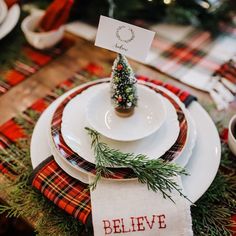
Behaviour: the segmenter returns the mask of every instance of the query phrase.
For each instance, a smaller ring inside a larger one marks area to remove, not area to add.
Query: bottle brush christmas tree
[[[123,117],[127,117],[133,114],[135,106],[137,105],[137,90],[136,85],[137,81],[134,75],[134,73],[126,58],[123,55],[119,54],[114,62],[112,70],[111,91],[111,97],[115,110],[118,115]]]

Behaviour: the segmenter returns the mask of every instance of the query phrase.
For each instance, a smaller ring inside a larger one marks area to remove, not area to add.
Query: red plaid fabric
[[[184,91],[177,87],[167,83],[167,84],[160,80],[153,79],[143,76],[137,75],[139,76],[136,76],[138,80],[152,83],[156,85],[165,87],[167,89],[173,93],[177,96],[178,96],[181,101],[182,102],[184,103],[187,108],[191,103],[192,101],[197,100],[197,98],[186,91]]]
[[[157,33],[152,45],[152,50],[151,48],[152,55],[149,60],[148,63],[156,68],[180,81],[197,88],[204,90],[210,90],[212,87],[212,75],[219,71],[225,62],[233,58],[236,54],[236,26],[222,26],[222,31],[216,36],[211,35],[210,32],[198,30],[189,26],[176,26],[165,24],[160,24],[150,27]],[[224,77],[235,85],[236,76],[234,71],[234,80],[229,79],[232,75]]]
[[[232,84],[236,84],[236,62],[234,60],[230,60],[225,63],[224,63],[217,69],[213,75],[216,76],[221,76],[221,77],[226,79],[232,83]]]
[[[34,188],[41,192],[44,196],[69,214],[72,215],[83,223],[85,224],[88,218],[91,213],[91,205],[90,194],[89,189],[87,185],[71,177],[58,166],[53,157],[50,157],[38,167],[34,171],[32,175],[31,183]]]
[[[58,45],[51,49],[40,51],[33,48],[27,44],[23,45],[21,50],[23,55],[19,55],[19,57],[13,62],[9,62],[11,65],[11,67],[5,71],[0,71],[0,95],[6,93],[9,89],[18,84],[27,78],[31,75],[35,73],[41,68],[50,62],[56,57],[63,53],[72,46],[74,42],[68,38],[64,38]],[[3,53],[5,52],[0,52]]]
[[[96,76],[94,71],[90,71],[86,68],[95,68],[96,65],[93,63],[88,63],[85,67],[80,69],[76,74],[76,75],[66,80],[61,83],[46,96],[38,100],[34,103],[27,109],[23,112],[25,116],[18,116],[8,121],[0,126],[0,172],[4,174],[8,177],[14,179],[17,175],[21,173],[24,167],[19,159],[20,157],[25,155],[18,143],[25,140],[30,139],[33,129],[35,123],[43,111],[57,98],[64,93],[76,86],[87,81],[92,78],[97,79],[100,77],[107,77],[109,73],[105,68],[100,69],[100,75],[96,69]],[[97,65],[97,68],[102,68],[101,66]]]

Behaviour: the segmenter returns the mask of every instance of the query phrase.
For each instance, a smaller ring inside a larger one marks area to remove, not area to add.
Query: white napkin
[[[161,193],[156,193],[150,190],[148,190],[146,185],[139,183],[135,180],[129,181],[119,181],[103,180],[105,179],[99,181],[95,190],[91,192],[92,214],[94,233],[95,236],[110,235],[122,235],[163,236],[189,236],[193,235],[192,228],[192,224],[190,210],[190,203],[176,192],[170,193],[175,202],[175,204],[168,199],[164,199]],[[180,177],[178,180],[181,185]]]

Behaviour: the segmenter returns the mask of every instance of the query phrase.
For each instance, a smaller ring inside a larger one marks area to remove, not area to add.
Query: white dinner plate
[[[197,201],[201,197],[211,184],[218,170],[221,156],[221,149],[219,136],[215,126],[212,120],[206,111],[201,106],[197,101],[193,101],[188,108],[190,114],[195,122],[197,131],[197,137],[196,144],[191,157],[185,169],[191,174],[188,176],[182,176],[183,187],[185,192],[189,199],[193,202]],[[49,156],[52,155],[48,141],[48,131],[50,128],[50,118],[57,107],[64,98],[78,89],[78,87],[64,94],[50,105],[44,112],[39,119],[34,129],[32,136],[30,151],[31,153],[31,159],[33,168],[37,167],[39,164]]]
[[[0,23],[0,40],[5,37],[5,36],[11,32],[16,25],[19,19],[20,15],[20,6],[18,4],[14,4],[8,11],[7,15],[2,23],[1,25]]]
[[[73,151],[81,156],[86,160],[91,163],[95,163],[94,154],[90,144],[91,140],[86,131],[83,127],[90,126],[86,118],[85,110],[89,103],[90,99],[93,95],[95,91],[102,91],[107,88],[108,89],[109,85],[104,83],[92,87],[88,89],[82,93],[71,100],[65,107],[63,112],[61,129],[62,135],[65,142]],[[127,142],[121,142],[102,137],[102,141],[108,144],[112,148],[121,150],[123,152],[129,152],[137,154],[141,153],[146,155],[152,159],[156,159],[163,155],[175,142],[179,134],[179,123],[177,119],[176,111],[172,104],[165,98],[163,97],[164,106],[166,111],[167,111],[166,120],[159,130],[150,136],[139,140]]]
[[[5,19],[8,11],[7,6],[4,0],[0,0],[0,26],[1,24]]]
[[[111,139],[119,141],[133,141],[145,138],[158,131],[158,130],[163,124],[166,118],[166,111],[163,100],[161,95],[148,88],[145,86],[138,84],[137,87],[138,103],[133,115],[124,118],[117,115],[111,101],[110,88],[110,84],[104,84],[96,86],[96,91],[91,97],[86,105],[86,116],[90,126],[101,134]],[[80,115],[77,111],[77,103],[80,104],[80,94],[78,100],[76,97],[67,104],[64,110],[63,114],[68,115],[65,117],[77,119],[75,118]],[[71,124],[71,119],[67,120],[63,117],[63,123]]]

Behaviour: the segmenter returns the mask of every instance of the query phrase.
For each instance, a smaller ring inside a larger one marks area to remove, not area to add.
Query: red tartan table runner
[[[10,64],[4,69],[0,69],[0,95],[4,94],[10,89],[26,79],[35,73],[43,67],[49,63],[58,56],[62,54],[74,44],[74,41],[70,39],[65,37],[61,42],[54,47],[50,49],[42,51],[35,49],[25,42],[21,46],[19,50],[19,55],[12,61],[8,62],[8,58],[4,64]],[[1,49],[1,55],[11,53],[7,51],[4,53],[4,49]]]
[[[48,199],[68,213],[72,215],[79,220],[84,223],[91,224],[91,209],[90,194],[87,185],[73,178],[64,172],[57,164],[52,157],[48,157],[40,166],[33,171],[31,178],[31,182],[33,187],[39,191]],[[169,84],[165,84],[161,81],[157,80],[153,80],[146,77],[141,76],[137,76],[139,80],[141,80],[165,87],[174,93],[184,102],[188,105],[196,98],[187,92],[183,91],[180,89]]]
[[[235,84],[236,80],[235,65],[229,63],[230,59],[233,59],[236,54],[236,26],[223,25],[220,34],[213,36],[209,31],[202,31],[191,26],[187,26],[163,24],[159,24],[150,28],[157,33],[152,45],[152,56],[150,56],[148,63],[156,68],[173,77],[191,86],[205,90],[211,89],[213,77],[211,77],[221,71],[220,75],[226,80]],[[227,69],[224,64],[228,64]]]

